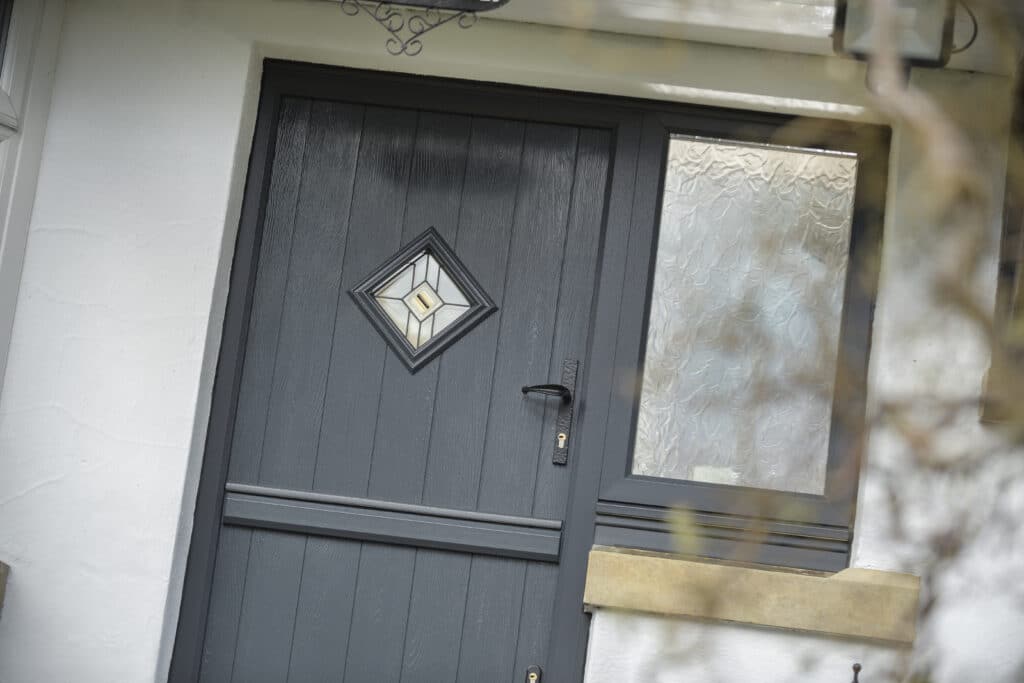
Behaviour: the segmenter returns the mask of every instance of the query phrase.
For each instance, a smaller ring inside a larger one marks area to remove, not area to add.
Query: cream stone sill
[[[754,568],[684,560],[674,556],[601,547],[595,547],[590,554],[584,601],[587,609],[611,608],[672,616],[717,620],[838,636],[911,644],[915,638],[920,583],[918,578],[910,575],[862,569],[848,569],[832,575]]]

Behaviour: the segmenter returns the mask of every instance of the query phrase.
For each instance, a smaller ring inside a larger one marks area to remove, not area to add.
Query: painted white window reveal
[[[0,75],[0,391],[3,383],[35,194],[52,87],[52,80],[64,7],[64,0],[0,0],[0,8],[10,4],[10,19]]]

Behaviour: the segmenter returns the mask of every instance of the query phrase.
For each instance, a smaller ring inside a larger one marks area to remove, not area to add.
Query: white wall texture
[[[265,55],[368,68],[391,69],[609,93],[845,116],[863,115],[863,70],[840,60],[484,21],[469,31],[448,30],[431,35],[420,58],[398,59],[385,55],[382,34],[362,18],[350,19],[326,3],[267,0],[71,0],[66,14],[52,106],[0,414],[0,558],[13,567],[0,629],[0,683],[150,681],[166,678],[205,430],[229,265],[252,125],[260,59]],[[899,654],[884,648],[765,630],[599,612],[593,623],[587,681],[716,680],[787,680],[813,654],[826,656],[800,681],[846,681],[852,660],[881,668]],[[892,199],[871,374],[873,393],[942,390],[978,392],[987,361],[970,331],[919,296],[926,263],[909,208],[916,190],[910,162],[917,153],[909,136],[896,131]],[[923,561],[912,539],[893,539],[887,529],[882,483],[870,469],[864,478],[853,565],[913,571]],[[1008,85],[1002,77],[932,72],[919,78],[923,87],[959,105],[964,122],[973,129],[1006,123]],[[962,584],[998,601],[997,578],[1021,560],[1019,538],[994,562],[974,562],[960,573]],[[989,648],[1014,625],[976,617],[969,632]],[[943,498],[921,483],[921,533],[927,533]],[[878,438],[870,455],[875,462],[898,457],[899,443]],[[961,614],[951,607],[945,628],[962,642]],[[1000,191],[1001,150],[993,150],[993,190]],[[977,436],[978,426],[965,424],[951,441]],[[993,267],[981,291],[991,300]]]

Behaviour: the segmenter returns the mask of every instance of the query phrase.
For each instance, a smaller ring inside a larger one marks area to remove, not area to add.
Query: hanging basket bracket
[[[405,0],[401,3],[373,0],[339,0],[340,8],[348,16],[366,15],[385,30],[389,35],[384,46],[391,55],[415,56],[422,52],[423,46],[422,38],[428,33],[451,22],[464,30],[476,24],[478,12],[496,9],[507,4],[510,0]]]

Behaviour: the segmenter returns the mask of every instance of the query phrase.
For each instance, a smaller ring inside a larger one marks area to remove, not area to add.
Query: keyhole
[[[558,448],[563,449],[566,447],[567,438],[567,434],[563,432],[558,434],[557,439],[558,444]]]

